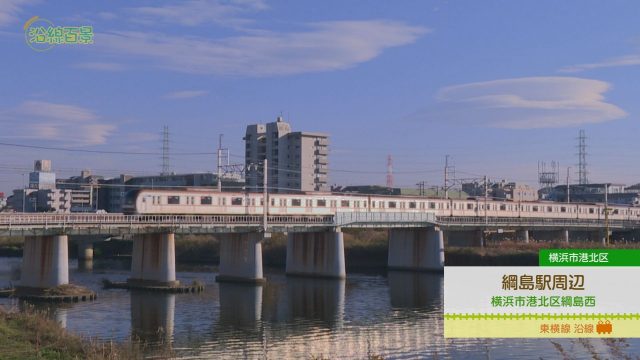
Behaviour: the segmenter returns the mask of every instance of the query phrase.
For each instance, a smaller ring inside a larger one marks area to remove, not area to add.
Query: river
[[[149,343],[148,355],[171,348],[178,358],[189,359],[213,358],[222,359],[364,359],[378,355],[386,359],[550,359],[639,358],[640,339],[629,339],[616,341],[568,339],[443,339],[443,278],[442,274],[399,272],[364,273],[350,272],[346,281],[288,277],[279,269],[264,269],[267,282],[263,287],[215,282],[216,267],[178,265],[178,279],[185,284],[198,279],[206,284],[206,290],[199,294],[166,294],[135,291],[101,289],[101,280],[124,281],[129,275],[130,261],[124,260],[95,260],[90,266],[70,260],[70,281],[98,291],[98,300],[85,303],[38,305],[47,308],[52,316],[70,331],[92,338],[121,341],[135,339]],[[0,258],[0,288],[18,280],[21,258]],[[0,306],[23,308],[25,304],[15,299],[0,298]]]

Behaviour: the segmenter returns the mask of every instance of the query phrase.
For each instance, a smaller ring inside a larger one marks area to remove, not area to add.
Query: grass
[[[105,360],[126,359],[144,359],[144,346],[136,343],[119,344],[112,342],[104,342],[92,341],[70,333],[65,330],[56,322],[48,318],[45,312],[29,309],[21,312],[15,311],[10,311],[0,307],[0,358],[5,359],[54,359],[58,360],[85,359]],[[158,355],[162,358],[170,357],[169,353]]]

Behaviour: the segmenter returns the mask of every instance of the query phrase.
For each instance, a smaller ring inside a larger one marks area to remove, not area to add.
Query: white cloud
[[[615,120],[626,116],[625,111],[613,104],[605,102],[603,94],[611,88],[609,84],[602,81],[572,77],[528,77],[481,82],[445,87],[437,93],[437,105],[417,116],[421,118],[430,118],[470,125],[518,129],[568,127],[591,123],[597,123]]]
[[[177,91],[169,93],[164,96],[164,98],[169,99],[185,99],[199,97],[208,94],[208,91],[200,90],[185,90],[183,91]]]
[[[251,35],[228,37],[217,41],[199,37],[180,37],[138,32],[120,32],[96,34],[95,48],[112,53],[129,55],[149,59],[155,66],[179,72],[213,75],[261,76],[287,75],[349,68],[377,57],[388,48],[412,43],[430,30],[423,27],[413,26],[398,22],[378,20],[369,21],[336,21],[309,24],[310,30],[298,32],[262,32]]]
[[[22,12],[22,7],[33,4],[38,2],[38,0],[2,0],[0,3],[0,26],[5,26],[13,23],[18,22],[18,17]],[[25,21],[32,16],[29,16],[24,19]]]
[[[106,143],[108,137],[115,130],[116,126],[101,122],[99,117],[90,110],[73,105],[52,103],[41,101],[26,101],[11,109],[7,110],[0,113],[0,119],[13,125],[3,134],[5,138],[16,138],[42,140],[57,142],[65,145],[76,146],[97,145]]]
[[[575,73],[593,69],[614,67],[629,66],[635,66],[640,65],[640,55],[628,55],[626,56],[616,57],[604,60],[605,61],[594,63],[590,63],[574,65],[565,67],[560,69],[559,72],[571,73]]]
[[[229,1],[213,0],[189,0],[187,1],[182,1],[169,5],[139,7],[129,9],[135,17],[136,21],[152,24],[158,21],[178,24],[186,26],[194,26],[209,23],[213,23],[221,25],[239,25],[250,22],[248,20],[237,17],[243,13],[266,9],[267,6],[264,0],[233,0]]]
[[[110,71],[114,72],[126,70],[127,68],[125,65],[117,63],[105,62],[87,62],[83,63],[78,63],[73,66],[78,68],[94,70],[103,71]]]

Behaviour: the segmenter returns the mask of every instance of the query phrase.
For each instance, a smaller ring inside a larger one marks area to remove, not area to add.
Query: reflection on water
[[[130,291],[131,305],[131,330],[132,338],[151,343],[163,343],[170,344],[173,338],[176,294],[152,293],[135,290]]]
[[[335,279],[322,279],[293,277],[287,279],[286,286],[286,292],[287,296],[286,300],[287,308],[283,311],[286,315],[286,321],[293,321],[297,318],[312,320],[319,320],[329,328],[339,328],[342,324],[344,313],[345,287],[345,280]]]
[[[204,281],[207,289],[201,294],[167,294],[148,292],[101,289],[101,280],[124,281],[129,275],[130,261],[102,261],[98,259],[91,265],[70,261],[70,281],[88,287],[99,293],[97,301],[68,304],[38,304],[36,309],[48,311],[51,317],[73,332],[105,340],[127,340],[132,337],[152,343],[151,352],[158,346],[170,346],[178,357],[230,359],[242,358],[273,359],[325,358],[338,359],[364,359],[377,354],[387,359],[472,359],[479,358],[504,359],[555,358],[562,357],[561,350],[575,358],[633,358],[640,350],[640,341],[636,339],[619,341],[558,339],[553,342],[545,339],[443,339],[443,279],[442,274],[402,272],[390,272],[385,275],[350,274],[346,280],[310,279],[284,276],[282,272],[266,269],[267,283],[263,286],[232,284],[218,284],[214,281],[215,273],[209,267],[176,274],[181,282],[189,283],[196,279]],[[0,258],[0,287],[19,280],[20,258]],[[25,308],[26,304],[13,299],[0,299],[1,306]]]
[[[262,315],[262,299],[263,289],[261,285],[229,283],[219,283],[219,308],[220,310],[219,323],[221,327],[240,328],[252,329],[257,327]]]
[[[443,277],[441,274],[420,272],[394,271],[388,271],[388,280],[391,306],[395,308],[423,308],[426,310],[435,309],[441,300],[443,285]]]
[[[81,272],[92,272],[94,263],[92,259],[87,259],[89,260],[78,260],[78,271]]]

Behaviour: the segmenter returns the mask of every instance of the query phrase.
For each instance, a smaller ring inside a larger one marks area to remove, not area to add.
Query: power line
[[[56,147],[52,147],[20,144],[0,142],[0,146],[16,147],[23,148],[29,148],[43,150],[63,151],[68,152],[90,153],[103,154],[133,155],[151,155],[155,156],[162,155],[162,153],[154,152],[145,152],[123,151],[96,150],[82,149],[73,149]],[[217,152],[184,152],[180,153],[176,153],[170,154],[173,156],[183,156],[206,155],[215,155]]]

